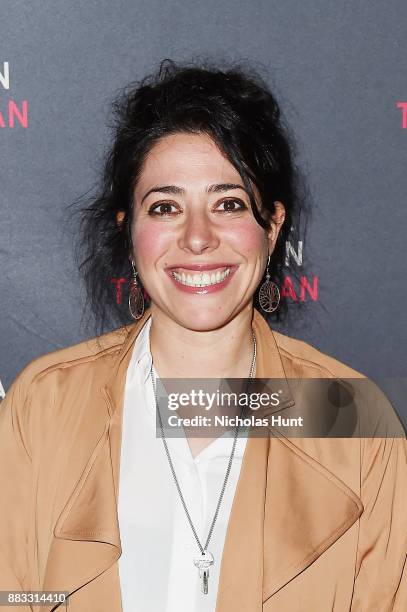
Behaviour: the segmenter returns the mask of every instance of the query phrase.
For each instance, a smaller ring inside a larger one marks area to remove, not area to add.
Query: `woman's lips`
[[[231,264],[203,264],[192,266],[173,266],[165,270],[177,288],[188,293],[206,294],[221,290],[229,283],[231,278],[236,270],[238,266]]]

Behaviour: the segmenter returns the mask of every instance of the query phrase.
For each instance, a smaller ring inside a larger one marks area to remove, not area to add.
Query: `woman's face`
[[[134,211],[132,227],[132,237],[134,248],[134,260],[142,282],[151,299],[153,311],[158,309],[185,328],[200,331],[216,329],[226,324],[245,309],[251,308],[252,297],[260,281],[284,219],[284,206],[277,202],[272,228],[268,233],[258,224],[253,215],[248,195],[238,172],[208,136],[180,133],[164,137],[153,146],[146,158],[134,195]]]

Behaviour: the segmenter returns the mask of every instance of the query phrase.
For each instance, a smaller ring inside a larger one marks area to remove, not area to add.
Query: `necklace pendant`
[[[194,565],[198,568],[200,577],[202,582],[201,586],[201,590],[203,594],[208,594],[208,587],[209,569],[214,563],[214,559],[212,554],[208,551],[204,551],[202,554],[194,558]]]
[[[209,571],[207,570],[203,570],[202,573],[202,583],[201,590],[204,594],[208,594],[208,585]]]

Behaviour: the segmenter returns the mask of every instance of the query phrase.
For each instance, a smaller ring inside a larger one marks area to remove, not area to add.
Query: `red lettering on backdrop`
[[[112,278],[111,281],[114,284],[116,288],[116,300],[117,304],[121,304],[122,300],[122,286],[126,281],[126,279],[122,277],[118,278]]]
[[[9,127],[14,128],[14,117],[16,116],[19,122],[22,127],[27,128],[28,126],[28,108],[26,99],[22,103],[22,109],[21,113],[14,100],[9,100],[8,105],[9,123]]]
[[[402,129],[407,129],[407,102],[397,102],[396,105],[397,108],[401,108],[402,110]]]
[[[298,299],[305,302],[306,294],[308,294],[313,301],[318,300],[318,286],[319,276],[312,276],[312,286],[306,276],[300,277],[299,298],[298,297],[292,280],[290,276],[286,276],[280,289],[281,297],[290,297],[294,302],[298,302]],[[117,304],[121,304],[123,297],[123,284],[128,282],[127,278],[121,277],[119,278],[111,278],[111,283],[115,286],[116,300]],[[149,296],[143,287],[143,295],[145,300],[149,300]]]
[[[13,128],[15,127],[15,118],[18,122],[23,128],[28,128],[28,104],[27,100],[22,101],[21,106],[21,111],[14,100],[8,100],[8,127]],[[0,111],[0,128],[5,128],[6,125],[3,114]]]
[[[281,295],[284,297],[291,297],[293,301],[297,302],[298,301],[291,278],[288,276],[284,278],[284,280],[283,284],[281,288]]]
[[[307,290],[312,300],[315,301],[318,299],[318,276],[313,276],[313,282],[312,289],[306,277],[302,276],[300,280],[300,300],[305,302],[305,294]]]

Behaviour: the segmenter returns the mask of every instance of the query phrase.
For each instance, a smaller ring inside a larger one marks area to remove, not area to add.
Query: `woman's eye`
[[[177,208],[173,203],[167,202],[162,202],[151,206],[148,212],[151,215],[163,216],[166,215],[171,215],[179,212]]]
[[[243,210],[247,208],[246,204],[241,200],[239,199],[226,199],[228,200],[224,200],[217,206],[216,211],[220,210],[222,212],[234,212]]]

